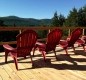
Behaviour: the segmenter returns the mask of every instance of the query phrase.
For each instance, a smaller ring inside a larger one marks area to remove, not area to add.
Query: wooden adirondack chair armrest
[[[63,47],[67,46],[68,45],[68,41],[66,40],[60,40],[59,45]]]
[[[84,44],[85,44],[85,41],[83,39],[79,39],[75,42],[79,44],[79,45]]]
[[[36,47],[40,50],[45,50],[46,46],[46,44],[40,42],[36,42]]]
[[[86,41],[86,36],[83,36],[80,38]]]
[[[45,44],[40,42],[36,42],[36,45],[45,45]]]
[[[67,44],[68,43],[67,40],[60,40],[60,42],[58,43],[63,44]]]
[[[14,48],[11,46],[7,44],[5,44],[3,45],[4,49],[8,50],[10,52],[17,52],[16,48]]]

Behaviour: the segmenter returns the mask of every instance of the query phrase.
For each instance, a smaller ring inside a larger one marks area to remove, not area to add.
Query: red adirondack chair
[[[54,51],[56,57],[56,52],[55,51],[56,45],[58,45],[60,40],[62,36],[62,30],[60,29],[55,29],[53,30],[48,34],[47,39],[45,45],[44,43],[36,42],[36,45],[34,49],[33,54],[34,56],[35,49],[38,48],[41,53],[42,51],[43,58],[44,56],[44,62],[46,60],[45,56],[46,58],[45,54],[46,56],[46,52],[47,53],[50,51]]]
[[[30,55],[31,61],[33,65],[31,54],[31,51],[32,49],[35,45],[37,38],[37,33],[35,31],[31,30],[26,30],[24,31],[16,37],[17,42],[17,46],[18,47],[14,48],[11,46],[7,44],[3,45],[5,52],[5,63],[7,63],[7,61],[8,53],[14,60],[14,61],[17,71],[18,69],[18,64],[17,57],[22,57],[26,58],[26,56]]]
[[[75,50],[74,45],[77,40],[78,40],[82,33],[82,29],[80,28],[78,28],[74,30],[71,34],[71,36],[69,36],[66,40],[60,41],[60,46],[63,47],[63,48],[66,52],[67,56],[68,54],[67,48],[69,47],[72,47],[75,52]]]

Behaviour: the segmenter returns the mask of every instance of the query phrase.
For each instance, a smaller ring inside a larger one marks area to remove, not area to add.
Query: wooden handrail
[[[48,29],[52,30],[51,29],[59,28],[64,30],[69,29],[74,29],[78,27],[7,27],[3,26],[2,28],[0,25],[0,31],[16,31],[28,29],[37,30],[50,30]],[[86,29],[86,27],[81,27],[79,28]]]
[[[50,30],[57,28],[59,28],[63,30],[68,30],[68,35],[70,35],[70,34],[73,28],[74,29],[78,27],[36,27],[38,26],[34,27],[29,27],[31,26],[25,27],[9,27],[11,26],[7,27],[3,26],[4,27],[0,26],[0,31],[19,31],[20,34],[23,30],[30,29],[37,31],[40,30],[48,30],[50,33]],[[7,42],[0,42],[0,45],[7,44],[16,44],[16,41],[11,41]],[[83,34],[81,35],[84,35],[84,30],[85,32],[86,27],[79,27],[83,29]],[[40,41],[46,40],[44,39],[37,39]]]

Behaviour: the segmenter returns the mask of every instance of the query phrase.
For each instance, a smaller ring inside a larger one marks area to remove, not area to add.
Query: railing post
[[[50,29],[49,28],[48,33],[50,33]]]
[[[71,33],[71,30],[69,28],[68,35],[69,37]]]
[[[22,30],[19,30],[19,34],[21,34]]]
[[[84,35],[85,28],[84,30],[83,28],[83,32],[82,35]]]

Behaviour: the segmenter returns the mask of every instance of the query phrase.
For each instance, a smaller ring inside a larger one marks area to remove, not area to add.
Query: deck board
[[[18,58],[18,60],[19,64],[18,62],[19,71],[16,70],[15,65],[13,62],[12,58],[9,55],[8,59],[8,63],[6,65],[4,62],[4,52],[0,52],[0,80],[58,80],[56,79],[61,80],[86,80],[86,75],[85,77],[86,73],[86,52],[84,52],[82,47],[76,47],[76,51],[74,52],[73,53],[73,49],[68,49],[68,52],[70,56],[66,56],[65,54],[66,54],[64,50],[62,50],[62,48],[57,47],[56,49],[57,59],[55,58],[54,53],[50,52],[50,53],[46,55],[46,64],[43,60],[42,54],[40,52],[36,51],[35,56],[34,58],[33,56],[33,61],[35,66],[33,67],[32,68],[31,60],[28,56],[26,59],[20,58]]]

